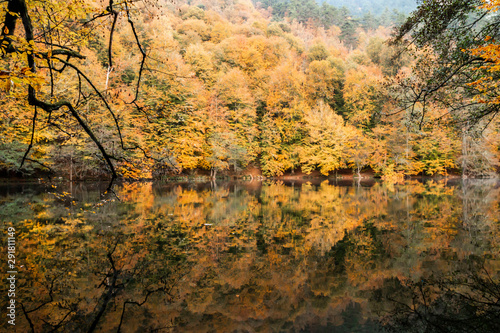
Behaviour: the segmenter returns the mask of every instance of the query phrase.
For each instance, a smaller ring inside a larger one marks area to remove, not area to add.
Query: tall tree
[[[347,46],[351,48],[355,48],[357,46],[358,42],[358,37],[356,33],[356,30],[358,26],[358,24],[357,20],[352,19],[348,17],[341,27],[341,29],[340,40],[344,42]]]
[[[421,51],[417,54],[418,60],[414,67],[414,75],[404,80],[403,85],[406,89],[407,97],[403,100],[404,106],[419,117],[421,126],[426,118],[428,103],[434,103],[453,113],[456,121],[473,124],[484,118],[490,119],[500,111],[500,105],[495,103],[484,103],[485,95],[492,102],[498,95],[496,86],[478,84],[485,80],[496,83],[500,78],[499,72],[491,71],[491,59],[484,51],[488,50],[483,48],[499,37],[500,16],[490,14],[491,9],[495,2],[476,0],[430,0],[421,2],[418,8],[395,33],[393,42],[406,44],[410,50],[412,48]]]
[[[0,80],[15,83],[25,89],[24,97],[28,105],[32,107],[31,140],[21,162],[21,168],[30,155],[37,129],[37,122],[42,117],[41,112],[49,119],[65,116],[75,121],[94,143],[106,164],[113,180],[117,177],[116,167],[112,160],[119,160],[99,135],[83,111],[91,103],[96,103],[106,110],[115,128],[115,134],[119,139],[119,144],[124,150],[141,148],[125,142],[120,118],[112,106],[106,91],[109,87],[109,77],[118,64],[114,50],[114,39],[119,21],[124,20],[133,33],[135,51],[142,56],[136,70],[135,95],[130,104],[137,103],[146,57],[146,52],[133,17],[141,10],[136,2],[126,0],[118,3],[111,0],[99,6],[93,3],[74,0],[66,1],[51,1],[11,0],[2,2],[0,6],[0,19],[3,24],[0,40],[2,58],[0,68]],[[88,46],[92,39],[100,31],[108,36],[103,59],[108,69],[104,88],[95,82],[92,73],[87,72],[82,64],[86,57],[81,51],[82,47]],[[70,73],[73,77],[70,86],[63,86],[56,84],[62,76],[67,80]],[[99,29],[100,24],[108,25],[106,30]]]

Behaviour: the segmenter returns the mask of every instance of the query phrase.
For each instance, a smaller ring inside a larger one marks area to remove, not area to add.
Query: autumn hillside
[[[84,57],[73,61],[81,71],[55,70],[37,58],[38,72],[32,75],[23,74],[21,55],[10,54],[0,60],[0,169],[3,175],[29,175],[49,174],[73,179],[100,178],[109,175],[109,167],[95,143],[69,110],[62,108],[49,112],[35,111],[25,98],[27,83],[36,86],[37,96],[52,100],[69,99],[107,152],[119,175],[125,178],[161,178],[178,174],[210,174],[214,177],[228,173],[246,175],[249,169],[258,169],[265,176],[278,176],[294,171],[332,175],[339,170],[351,169],[358,174],[364,170],[373,170],[375,175],[396,179],[408,175],[430,175],[466,172],[469,176],[486,176],[498,171],[500,128],[497,119],[488,127],[465,131],[437,107],[428,110],[429,120],[420,124],[400,109],[398,99],[403,93],[398,82],[412,76],[410,56],[384,42],[391,34],[391,24],[353,19],[348,11],[325,5],[331,15],[311,16],[306,12],[278,14],[273,7],[245,0],[191,1],[150,1],[135,3],[116,21],[110,54],[108,50],[112,16],[89,20],[107,7],[102,1],[69,1],[44,2],[44,10],[39,10],[40,2],[27,1],[35,27],[53,27],[50,37],[60,45],[77,48]],[[46,43],[38,43],[34,52],[50,54]],[[1,3],[0,16],[6,16],[6,3]],[[65,64],[55,64],[54,68],[61,69]],[[32,147],[26,156],[34,131]]]

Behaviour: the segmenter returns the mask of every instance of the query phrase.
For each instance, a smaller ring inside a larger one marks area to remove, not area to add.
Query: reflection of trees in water
[[[500,202],[500,198],[497,184],[497,180],[469,180],[465,179],[461,186],[461,190],[457,192],[458,196],[462,201],[462,217],[463,227],[468,233],[469,239],[467,243],[473,244],[480,242],[481,236],[499,222],[500,214],[500,207],[491,203]]]
[[[500,248],[498,242],[499,193],[496,181],[485,180],[483,181],[466,181],[460,184],[455,192],[456,198],[450,207],[449,202],[440,202],[434,209],[429,209],[429,202],[425,200],[413,204],[411,210],[407,210],[407,221],[414,232],[423,219],[425,228],[419,230],[419,234],[430,228],[434,234],[434,243],[440,245],[426,248],[423,253],[433,253],[435,260],[431,263],[422,258],[422,252],[417,254],[423,264],[419,273],[386,280],[382,288],[375,290],[373,299],[384,302],[377,305],[390,313],[382,318],[386,328],[396,332],[500,332],[500,289],[498,272],[498,264],[497,260]],[[422,240],[415,242],[419,235],[412,231],[412,242],[411,249],[416,250],[422,244]],[[444,199],[433,194],[430,200],[436,202]],[[438,224],[440,228],[435,228],[432,224]],[[445,230],[448,236],[442,235]],[[440,216],[434,214],[438,211]]]
[[[461,262],[461,270],[456,271],[450,276],[434,276],[417,282],[394,279],[387,281],[382,288],[374,292],[373,301],[391,301],[383,307],[390,313],[381,318],[385,328],[391,331],[400,332],[500,332],[500,296],[499,275],[493,275],[485,266],[484,260],[480,258],[470,258],[470,260]]]
[[[83,232],[71,229],[59,230],[62,234],[57,236],[49,232],[42,236],[42,242],[32,244],[43,248],[51,237],[57,237],[58,248],[51,248],[50,253],[30,247],[21,260],[28,268],[19,272],[20,280],[18,298],[22,306],[18,313],[17,327],[33,332],[88,332],[113,330],[128,325],[140,327],[146,318],[152,318],[151,309],[148,303],[152,298],[161,299],[164,304],[170,302],[172,289],[181,277],[179,268],[186,264],[183,255],[161,250],[159,243],[146,244],[140,237],[135,238],[105,230],[110,226],[106,225],[100,230],[83,229]],[[157,320],[153,320],[149,327],[160,328]],[[168,243],[161,246],[167,247]]]
[[[130,330],[201,331],[327,331],[333,328],[346,331],[369,331],[377,325],[371,312],[389,305],[367,300],[372,290],[378,290],[378,300],[389,297],[407,305],[417,285],[410,281],[437,281],[436,276],[458,276],[472,269],[462,264],[472,254],[494,258],[498,251],[498,190],[489,184],[464,188],[432,181],[425,183],[414,182],[396,186],[373,184],[369,187],[333,186],[328,183],[297,183],[290,187],[278,182],[209,185],[136,183],[117,186],[116,201],[80,186],[71,188],[69,193],[49,188],[54,194],[32,192],[28,198],[11,194],[0,201],[0,208],[9,206],[13,222],[19,226],[20,257],[26,266],[20,288],[25,314],[19,318],[19,328],[37,332],[62,331],[125,331]],[[426,293],[435,301],[445,280],[439,280]],[[19,214],[11,209],[14,202],[33,203],[16,208]],[[463,220],[462,202],[467,202],[467,219]],[[396,307],[388,307],[394,314],[405,313]],[[391,286],[390,281],[406,281],[404,286],[395,283]],[[396,327],[398,316],[391,323]]]

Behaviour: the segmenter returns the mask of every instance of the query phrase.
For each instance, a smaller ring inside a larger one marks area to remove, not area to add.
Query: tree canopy
[[[323,0],[323,3],[328,3],[339,7],[344,6],[348,8],[353,14],[358,16],[363,14],[372,13],[376,15],[380,15],[389,10],[389,9],[408,14],[416,8],[416,0]]]
[[[109,78],[112,71],[116,69],[114,42],[116,27],[120,20],[126,20],[134,37],[133,42],[135,49],[141,56],[136,70],[134,96],[126,103],[137,105],[139,90],[146,58],[146,53],[134,21],[134,17],[140,9],[134,1],[122,1],[118,3],[111,0],[103,6],[91,1],[46,1],[12,0],[0,7],[0,15],[3,25],[0,39],[2,62],[0,78],[8,93],[14,84],[28,86],[25,94],[28,106],[34,107],[32,119],[31,140],[21,162],[21,168],[29,155],[35,139],[37,123],[41,116],[39,110],[45,112],[47,124],[67,133],[68,129],[64,122],[75,121],[94,143],[105,162],[113,179],[117,177],[117,172],[112,160],[126,162],[125,157],[114,155],[99,136],[83,110],[96,103],[108,113],[122,149],[142,149],[137,145],[127,144],[122,133],[122,126],[119,115],[111,104],[108,88]],[[82,49],[91,47],[98,33],[105,33],[107,40],[106,46],[101,47],[102,61],[106,64],[107,74],[104,87],[95,80],[95,76],[84,68],[88,57]],[[20,91],[15,91],[18,99],[24,94]],[[106,30],[100,29],[101,25],[107,26]]]
[[[461,17],[485,36],[474,44],[452,34],[462,28],[450,23],[443,29],[431,17],[441,12],[427,2],[421,5],[435,12],[423,11],[401,28],[400,40],[415,36],[407,45],[418,61],[406,54],[396,59],[403,46],[385,44],[391,30],[377,23],[376,17],[352,18],[347,9],[313,2],[286,1],[286,11],[280,11],[281,0],[254,5],[250,0],[192,1],[95,1],[91,0],[49,1],[15,0],[0,3],[2,54],[0,61],[0,102],[4,111],[0,116],[0,174],[57,175],[70,180],[121,176],[128,179],[163,178],[192,175],[219,176],[258,174],[271,177],[297,172],[336,175],[338,171],[361,174],[363,170],[388,178],[402,179],[403,175],[447,173],[465,170],[470,174],[488,174],[495,171],[499,156],[496,124],[489,132],[459,135],[455,127],[421,122],[423,118],[465,121],[481,115],[489,120],[499,105],[490,93],[495,93],[494,32],[493,9],[464,5],[461,12],[450,3],[448,17]],[[426,42],[425,20],[436,25],[432,41]],[[398,101],[413,112],[397,114]],[[439,44],[446,34],[455,39],[444,45]]]
[[[427,107],[432,104],[438,105],[452,114],[454,121],[473,124],[483,119],[491,120],[499,111],[497,82],[500,78],[497,65],[498,49],[497,42],[499,35],[500,16],[496,13],[499,7],[498,1],[475,0],[433,0],[429,1],[420,1],[418,9],[395,32],[392,42],[404,44],[417,55],[418,60],[414,66],[413,75],[401,81],[407,95],[402,99],[405,107],[411,109],[414,115],[421,118],[420,125],[425,120]]]

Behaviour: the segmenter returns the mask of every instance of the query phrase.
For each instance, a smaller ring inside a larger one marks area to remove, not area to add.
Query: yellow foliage
[[[312,109],[305,112],[305,128],[307,132],[307,136],[303,146],[299,148],[299,156],[303,171],[309,173],[318,167],[322,174],[327,175],[332,171],[336,170],[344,165],[346,158],[345,148],[350,140],[350,134],[344,125],[342,117],[338,115],[327,105],[321,101]]]
[[[461,51],[467,52],[482,59],[483,59],[484,64],[476,69],[485,70],[490,73],[496,73],[500,71],[500,43],[490,36],[486,36],[484,41],[488,44]],[[499,86],[497,80],[490,76],[484,76],[469,84],[468,85],[476,89],[481,93],[474,97],[475,101],[485,104],[494,104],[492,105],[500,104]],[[498,11],[500,8],[500,2],[497,0],[483,0],[483,5],[478,7],[493,13]]]
[[[349,114],[349,121],[353,124],[360,126],[366,126],[370,121],[375,112],[379,107],[382,78],[382,74],[380,68],[369,66],[371,67],[366,67],[358,66],[357,68],[351,69],[347,72],[344,84],[343,94]]]

